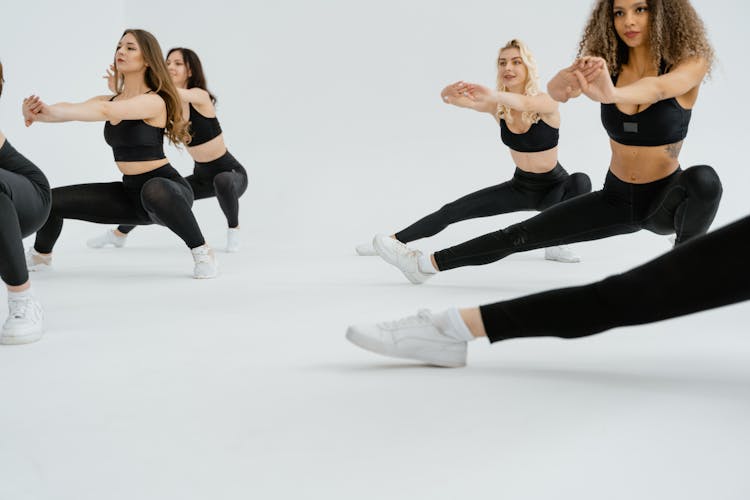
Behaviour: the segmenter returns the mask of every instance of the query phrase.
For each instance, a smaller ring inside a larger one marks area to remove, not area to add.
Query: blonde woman
[[[212,249],[208,247],[191,210],[194,196],[189,184],[169,163],[163,151],[164,134],[175,144],[190,142],[180,97],[169,75],[157,40],[147,30],[129,29],[124,32],[115,51],[115,74],[120,86],[116,95],[95,97],[78,104],[62,103],[47,105],[35,95],[25,99],[23,110],[27,125],[37,122],[104,121],[104,138],[113,149],[114,160],[123,175],[121,182],[86,184],[59,187],[52,190],[52,209],[46,223],[37,233],[35,243],[27,255],[27,263],[30,269],[50,266],[51,253],[62,229],[64,219],[75,219],[106,224],[116,223],[142,225],[155,223],[166,226],[181,238],[191,251],[195,263],[193,277],[198,278],[214,278],[218,272]]]
[[[373,253],[373,248],[387,261],[392,247],[405,248],[405,243],[435,235],[453,223],[465,220],[525,210],[543,210],[560,202],[591,191],[591,184],[588,176],[582,173],[568,174],[558,161],[558,144],[560,121],[558,103],[539,90],[536,62],[523,41],[513,39],[500,49],[497,61],[497,91],[479,85],[460,82],[447,86],[441,93],[443,102],[489,114],[499,123],[501,139],[508,148],[516,167],[513,178],[507,182],[472,193],[450,203],[391,236],[377,235],[371,245],[360,245],[356,250],[361,254]],[[547,248],[546,259],[577,263],[578,258],[565,248]]]

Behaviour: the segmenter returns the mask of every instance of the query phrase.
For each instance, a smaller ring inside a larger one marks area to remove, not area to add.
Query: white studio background
[[[76,101],[104,92],[101,76],[123,27],[142,27],[156,34],[165,51],[176,44],[194,48],[203,59],[210,86],[219,97],[219,111],[229,148],[251,173],[251,186],[242,211],[264,215],[252,219],[252,229],[296,248],[324,243],[316,235],[327,234],[326,243],[348,244],[375,231],[389,231],[459,195],[508,178],[513,166],[491,118],[441,104],[438,94],[444,85],[461,78],[492,84],[497,47],[514,36],[526,40],[536,55],[543,83],[573,57],[590,2],[581,0],[568,2],[378,2],[253,2],[241,5],[227,2],[169,4],[140,1],[116,3],[104,10],[99,3],[83,2],[64,7],[51,2],[30,36],[23,14],[7,8],[3,15],[2,56],[8,80],[2,104],[3,128],[11,141],[45,170],[53,186],[117,178],[110,152],[101,137],[101,124],[39,125],[24,131],[17,109],[22,95],[35,92],[50,101]],[[744,138],[741,120],[747,105],[739,99],[750,74],[742,63],[745,34],[739,21],[750,9],[744,2],[694,2],[706,23],[719,59],[712,80],[703,88],[681,158],[685,166],[703,163],[714,165],[725,184],[724,199],[716,221],[719,225],[746,213],[747,205],[742,189],[750,175],[738,157]],[[562,107],[561,162],[568,170],[589,173],[595,188],[602,184],[608,160],[608,144],[594,103],[580,99]],[[192,166],[187,154],[169,149],[170,160],[186,175]],[[450,239],[476,233],[480,228],[469,222]],[[417,196],[424,201],[410,204],[406,199]],[[518,214],[500,222],[517,220]]]
[[[747,498],[747,345],[744,328],[750,304],[572,342],[543,339],[492,347],[474,342],[467,370],[432,370],[360,352],[343,341],[344,326],[357,321],[394,318],[422,306],[470,305],[593,280],[630,267],[668,250],[666,239],[646,232],[575,246],[585,260],[579,267],[545,263],[530,252],[496,264],[449,273],[420,288],[406,286],[398,273],[377,261],[351,257],[353,246],[379,232],[395,230],[460,195],[510,178],[513,167],[492,118],[442,104],[441,87],[458,79],[494,82],[496,49],[512,37],[524,38],[536,55],[543,83],[572,60],[591,3],[587,0],[506,2],[383,1],[164,2],[124,1],[38,2],[32,12],[18,4],[2,7],[0,53],[7,79],[0,105],[0,127],[16,147],[45,171],[54,186],[119,178],[99,123],[39,124],[24,129],[19,110],[22,97],[36,92],[49,102],[82,100],[106,91],[102,76],[124,27],[141,27],[155,34],[164,48],[187,45],[201,56],[230,150],[247,169],[252,183],[242,201],[243,253],[219,255],[223,275],[209,283],[186,279],[190,259],[178,239],[164,228],[143,228],[125,250],[98,253],[85,248],[82,241],[103,228],[87,223],[67,221],[57,247],[55,273],[32,278],[48,315],[47,336],[37,344],[0,353],[0,500],[127,498],[359,498],[364,499],[545,498]],[[713,78],[703,87],[681,157],[684,166],[705,163],[716,167],[726,190],[714,228],[747,214],[750,175],[744,161],[749,4],[739,1],[694,0],[719,56]],[[581,98],[564,106],[559,160],[570,171],[586,171],[597,189],[604,179],[610,151],[596,105]],[[418,245],[422,250],[439,248],[520,220],[526,213],[462,223]],[[225,222],[214,200],[193,206],[209,242],[220,247]],[[186,176],[192,167],[188,154],[169,147],[169,159]]]

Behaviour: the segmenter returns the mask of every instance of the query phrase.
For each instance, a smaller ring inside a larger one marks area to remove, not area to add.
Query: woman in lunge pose
[[[239,214],[239,197],[247,190],[248,178],[245,169],[228,151],[224,141],[221,127],[216,116],[215,104],[216,98],[208,90],[201,62],[196,53],[190,49],[179,47],[171,49],[167,55],[166,64],[173,83],[177,88],[182,104],[184,116],[189,116],[191,139],[187,149],[195,163],[193,174],[186,178],[193,190],[196,200],[215,196],[226,217],[228,225],[226,250],[231,253],[240,249]],[[107,230],[103,235],[87,240],[87,246],[94,248],[100,248],[109,244],[119,248],[125,244],[127,235],[135,226],[131,225],[120,225],[116,230]],[[111,90],[116,83],[113,72],[107,72]]]
[[[403,248],[406,243],[437,234],[450,225],[460,221],[525,210],[544,210],[552,205],[590,191],[592,186],[587,175],[582,173],[568,174],[558,161],[558,142],[560,122],[559,104],[544,93],[539,91],[538,73],[535,60],[526,45],[519,40],[513,39],[500,49],[497,61],[497,90],[459,82],[446,87],[440,96],[447,103],[489,114],[499,123],[502,142],[508,147],[516,168],[512,180],[467,195],[446,205],[404,229],[390,236],[378,235],[373,242],[357,246],[359,255],[374,255],[378,247],[393,245]],[[576,263],[579,259],[566,248],[555,246],[545,250],[546,259]]]
[[[180,237],[191,250],[195,263],[194,278],[212,278],[216,276],[216,262],[212,250],[207,246],[191,210],[194,195],[189,185],[169,163],[163,152],[163,138],[165,134],[175,144],[189,142],[189,137],[178,92],[169,76],[158,42],[150,33],[142,30],[126,30],[118,44],[115,56],[115,75],[119,83],[118,93],[113,96],[99,96],[78,104],[62,103],[47,105],[34,95],[24,100],[24,116],[28,126],[34,122],[105,121],[104,133],[106,142],[113,148],[115,162],[123,175],[121,182],[74,185],[52,189],[52,208],[48,220],[37,233],[35,244],[26,256],[29,269],[49,266],[53,247],[61,231],[64,219],[69,218],[101,223],[148,224],[156,223],[166,226]]]
[[[43,331],[43,311],[40,303],[33,295],[24,257],[22,239],[39,229],[45,222],[49,213],[51,201],[49,184],[44,174],[31,162],[13,148],[0,130],[0,275],[7,288],[9,313],[0,333],[0,344],[19,344],[33,342],[41,338]],[[3,88],[3,67],[0,63],[0,96]]]
[[[584,32],[579,51],[580,58],[570,67],[559,72],[547,86],[552,97],[563,102],[582,93],[601,103],[601,120],[610,138],[612,155],[603,189],[560,203],[525,221],[424,257],[419,252],[397,244],[384,244],[380,256],[401,269],[413,283],[421,283],[437,272],[472,265],[481,265],[496,261],[514,253],[555,245],[591,240],[647,229],[658,234],[676,234],[676,246],[707,231],[717,211],[722,192],[721,180],[711,166],[702,165],[681,170],[678,158],[701,83],[711,68],[713,53],[702,22],[688,0],[599,0]]]
[[[507,339],[552,336],[570,339],[588,336],[616,327],[649,323],[735,303],[750,299],[750,221],[750,216],[683,244],[660,257],[632,270],[589,285],[559,289],[474,308],[460,309],[453,308],[434,314],[426,310],[404,320],[349,327],[346,337],[356,345],[381,354],[402,358],[414,359],[438,366],[456,367],[465,366],[467,341],[486,336],[492,343]]]

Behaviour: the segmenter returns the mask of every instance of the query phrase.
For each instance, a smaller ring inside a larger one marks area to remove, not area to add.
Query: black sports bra
[[[107,121],[104,127],[104,136],[106,143],[112,147],[115,161],[122,162],[157,160],[166,158],[163,147],[164,128],[154,127],[141,120],[121,120],[116,126]],[[114,100],[114,95],[110,100]]]
[[[189,103],[189,110],[190,130],[192,138],[189,146],[197,146],[205,143],[213,139],[221,134],[222,130],[217,117],[209,118],[201,114]]]
[[[507,147],[519,152],[539,152],[551,149],[558,145],[559,137],[559,129],[552,127],[541,119],[531,125],[527,132],[521,134],[517,134],[511,131],[507,126],[504,119],[500,118],[501,140]]]
[[[681,141],[686,137],[691,117],[691,110],[683,108],[675,98],[669,98],[652,104],[642,111],[631,115],[624,113],[618,109],[615,104],[601,104],[601,121],[610,138],[617,143],[630,146],[658,146],[676,143]],[[613,83],[616,83],[617,77],[613,76]]]

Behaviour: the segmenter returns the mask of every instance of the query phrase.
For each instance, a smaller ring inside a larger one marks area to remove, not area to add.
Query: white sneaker
[[[576,263],[580,262],[580,257],[574,253],[568,248],[565,246],[554,246],[545,248],[545,259],[547,260],[560,262],[565,263]]]
[[[355,247],[355,252],[360,256],[377,256],[378,254],[373,246],[372,241],[360,244]]]
[[[454,339],[444,334],[437,325],[432,314],[429,310],[420,310],[416,316],[412,316],[396,321],[373,324],[351,326],[347,329],[346,338],[354,344],[369,351],[388,356],[417,360],[433,365],[447,367],[462,367],[466,365],[467,349],[467,342]]]
[[[419,268],[419,257],[423,254],[418,250],[414,250],[402,243],[386,235],[379,234],[375,236],[372,243],[375,250],[382,259],[401,270],[408,280],[414,284],[422,284],[430,278],[432,274],[423,273]]]
[[[117,248],[120,248],[124,246],[127,240],[127,235],[123,236],[119,236],[112,230],[106,230],[105,233],[99,236],[89,239],[86,243],[88,247],[96,249],[101,248],[107,245],[111,245]]]
[[[0,335],[0,344],[24,344],[34,342],[40,339],[43,334],[43,310],[41,304],[32,296],[16,299],[9,298],[9,315],[3,326]]]
[[[218,271],[218,265],[213,250],[208,245],[204,245],[193,249],[191,251],[195,263],[193,277],[197,279],[203,279],[216,278]]]
[[[32,245],[28,250],[25,255],[26,259],[26,263],[28,271],[40,271],[45,270],[50,268],[51,266],[52,255],[50,254],[44,255],[37,252]]]
[[[227,241],[226,252],[230,253],[234,253],[240,251],[240,232],[239,228],[228,228],[227,235]]]

